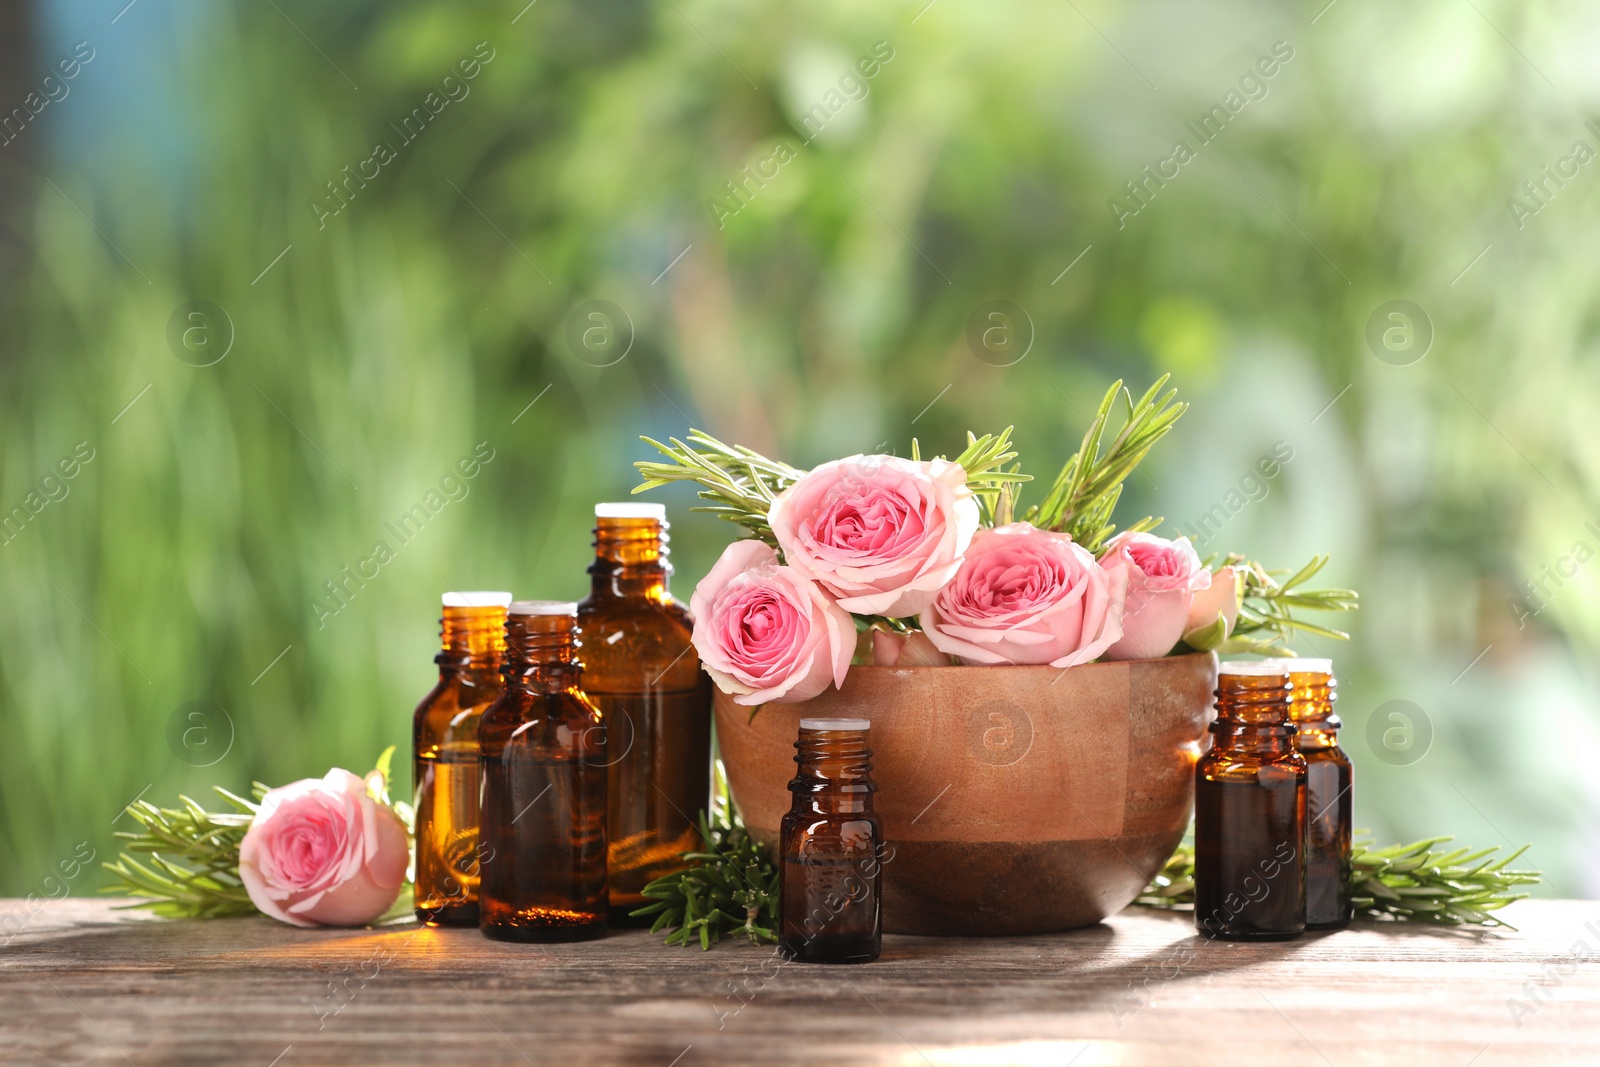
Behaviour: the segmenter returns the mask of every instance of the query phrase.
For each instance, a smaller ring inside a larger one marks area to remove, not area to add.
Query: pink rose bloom
[[[1101,567],[1126,569],[1129,578],[1122,637],[1107,651],[1108,658],[1114,660],[1157,658],[1168,654],[1184,634],[1194,591],[1210,588],[1211,577],[1185,536],[1172,541],[1148,533],[1122,533],[1110,540],[1101,559]]]
[[[348,771],[334,767],[323,779],[306,779],[267,791],[241,845],[239,875],[254,905],[267,915],[296,926],[358,926],[374,921],[393,904],[404,881],[409,860],[407,831],[394,810],[370,797],[365,780]]]
[[[1126,574],[1097,565],[1092,555],[1064,534],[1037,529],[1024,521],[977,532],[955,577],[920,617],[924,633],[939,650],[973,663],[1048,664],[1061,669],[1090,661],[1105,652],[1121,636]]]
[[[898,618],[915,615],[928,605],[955,573],[979,523],[978,506],[966,484],[966,473],[959,465],[943,460],[916,462],[893,456],[856,456],[819,465],[779,495],[767,515],[787,564],[831,593],[845,611]]]
[[[695,619],[692,640],[704,667],[724,693],[735,694],[735,702],[749,707],[770,701],[799,702],[820,694],[830,682],[841,686],[857,643],[853,618],[793,567],[779,566],[775,550],[758,540],[740,540],[729,545],[711,571],[695,587],[690,606]]]
[[[921,632],[901,634],[873,628],[871,632],[872,664],[880,666],[951,666],[950,658],[936,648],[926,634]]]
[[[1185,635],[1214,625],[1219,616],[1224,620],[1223,639],[1231,634],[1236,624],[1239,606],[1237,577],[1234,567],[1224,566],[1214,573],[1209,587],[1195,591],[1190,604],[1189,613],[1184,625]]]

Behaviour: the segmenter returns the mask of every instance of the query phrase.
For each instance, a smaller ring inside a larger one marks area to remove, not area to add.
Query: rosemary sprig
[[[777,545],[766,516],[776,495],[807,473],[742,446],[728,445],[698,429],[691,429],[686,440],[672,438],[665,444],[648,437],[640,438],[661,453],[667,461],[649,460],[634,463],[644,480],[632,492],[639,493],[677,481],[691,481],[703,486],[697,495],[711,505],[691,509],[711,513],[745,528],[767,543]],[[1028,480],[1028,476],[1003,468],[1017,456],[1009,441],[1011,426],[997,434],[968,435],[967,447],[955,460],[967,473],[967,485],[990,514],[1003,486]],[[912,459],[919,458],[917,441],[912,443]]]
[[[1194,859],[1193,830],[1192,825],[1178,848],[1135,900],[1134,904],[1170,910],[1185,906],[1192,906],[1194,890]]]
[[[997,434],[986,434],[980,437],[968,432],[966,449],[953,461],[966,472],[966,484],[976,498],[987,522],[995,522],[997,509],[1003,500],[1010,501],[1020,483],[1031,480],[1031,476],[1022,474],[1015,464],[1009,471],[1004,467],[1019,455],[1011,445],[1010,437],[1013,427],[1008,426]],[[914,437],[911,448],[911,459],[920,462],[920,444]]]
[[[1298,632],[1344,641],[1350,636],[1342,631],[1308,622],[1295,615],[1296,610],[1352,612],[1358,608],[1358,593],[1348,589],[1304,589],[1304,585],[1328,563],[1328,555],[1318,555],[1287,578],[1280,578],[1288,571],[1270,570],[1237,554],[1230,554],[1225,562],[1243,577],[1239,611],[1233,634],[1217,646],[1217,651],[1226,654],[1251,653],[1267,655],[1295,655],[1285,644]]]
[[[644,480],[633,490],[634,494],[678,481],[695,481],[703,487],[697,494],[712,505],[691,509],[714,514],[746,528],[765,542],[777,546],[766,517],[776,494],[794,483],[804,472],[741,446],[730,446],[697,429],[690,429],[687,442],[672,437],[667,445],[648,437],[641,437],[669,461],[639,461],[634,464]]]
[[[715,766],[715,787],[711,812],[701,812],[699,823],[705,849],[681,854],[691,865],[684,870],[650,881],[641,892],[653,901],[630,913],[636,917],[657,916],[650,931],[671,930],[664,943],[686,946],[697,939],[703,950],[726,934],[744,934],[754,943],[777,941],[775,930],[779,895],[779,872],[764,847],[750,836],[729,796],[720,759]]]
[[[213,789],[233,811],[208,811],[191,798],[179,795],[179,808],[162,808],[141,799],[125,809],[141,827],[138,831],[117,831],[126,846],[115,861],[101,864],[117,878],[101,892],[142,898],[120,907],[147,909],[165,918],[215,918],[249,915],[258,913],[238,875],[241,844],[270,786],[254,781],[250,801],[218,786]],[[410,804],[391,802],[389,791],[390,768],[396,746],[389,746],[376,761],[375,770],[366,779],[369,793],[376,801],[393,807],[409,833],[414,823]],[[410,894],[404,888],[384,919],[410,912]],[[149,854],[148,862],[140,862],[132,853]]]
[[[1464,848],[1436,852],[1434,847],[1453,840],[1444,835],[1407,844],[1375,848],[1366,840],[1356,840],[1352,850],[1351,889],[1356,915],[1369,918],[1452,925],[1508,926],[1491,913],[1529,895],[1515,891],[1517,886],[1538,884],[1542,876],[1537,870],[1513,870],[1508,866],[1526,851],[1526,846],[1495,860],[1498,846],[1474,851]],[[1168,910],[1194,904],[1194,853],[1192,841],[1187,838],[1134,903]]]
[[[1175,402],[1176,388],[1161,392],[1171,375],[1162,375],[1136,403],[1119,379],[1107,392],[1077,452],[1064,465],[1043,501],[1025,511],[1023,518],[1037,527],[1066,532],[1089,552],[1097,554],[1116,529],[1111,519],[1126,479],[1187,409],[1187,403]],[[1120,395],[1127,407],[1123,424],[1102,455],[1101,448],[1113,409]],[[1140,532],[1154,528],[1161,520],[1148,516],[1125,529]]]
[[[1490,913],[1530,894],[1512,892],[1515,886],[1539,884],[1541,873],[1534,870],[1511,870],[1508,866],[1528,849],[1526,845],[1497,860],[1498,846],[1470,852],[1466,847],[1438,853],[1433,847],[1453,840],[1446,835],[1405,845],[1374,848],[1366,841],[1357,841],[1353,848],[1352,890],[1356,913],[1372,917],[1389,916],[1402,921],[1509,926]]]
[[[142,799],[126,809],[141,827],[137,832],[117,831],[126,847],[116,861],[103,864],[118,880],[100,891],[146,898],[121,907],[147,909],[164,918],[213,918],[254,914],[256,910],[238,877],[239,848],[258,805],[217,786],[215,790],[235,811],[209,812],[187,796],[179,796],[180,808],[162,808]],[[253,784],[252,795],[258,803],[270,787],[258,782]],[[149,854],[148,864],[139,862],[131,853]]]

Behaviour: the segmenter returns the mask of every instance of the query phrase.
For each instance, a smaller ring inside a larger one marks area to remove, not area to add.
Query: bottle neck
[[[597,517],[594,533],[595,560],[587,570],[592,579],[591,591],[594,598],[641,599],[664,603],[669,597],[668,586],[673,567],[666,561],[669,554],[666,522],[654,519],[621,518]]]
[[[1288,675],[1220,674],[1215,695],[1215,706],[1218,720],[1232,720],[1242,724],[1268,726],[1290,722],[1289,700],[1293,690]]]
[[[505,634],[507,614],[504,607],[447,607],[442,608],[441,629],[441,650],[434,659],[440,666],[441,678],[465,671],[498,672],[502,665],[506,650]]]
[[[1258,759],[1272,759],[1288,755],[1297,751],[1298,729],[1293,723],[1270,725],[1244,723],[1237,720],[1218,718],[1209,728],[1213,738],[1212,752],[1222,753],[1229,752]]]
[[[1290,716],[1301,728],[1302,736],[1313,731],[1330,735],[1329,745],[1337,743],[1333,736],[1342,724],[1334,712],[1337,684],[1331,673],[1316,672],[1291,672]]]
[[[1338,747],[1337,731],[1340,724],[1336,716],[1318,723],[1304,724],[1299,726],[1296,736],[1296,745],[1302,751],[1334,749]]]
[[[1220,674],[1216,694],[1216,719],[1211,725],[1214,751],[1230,751],[1261,758],[1270,758],[1295,752],[1296,726],[1290,716],[1291,683],[1286,675],[1250,675]]]
[[[564,691],[578,685],[583,665],[576,655],[581,644],[577,637],[574,617],[567,615],[510,615],[505,626],[506,654],[503,672],[507,688],[515,687],[532,696]]]
[[[798,772],[788,787],[793,794],[792,811],[822,815],[857,815],[873,812],[872,795],[878,789],[870,774],[872,751],[868,744],[868,730],[812,730],[802,729],[796,743]]]

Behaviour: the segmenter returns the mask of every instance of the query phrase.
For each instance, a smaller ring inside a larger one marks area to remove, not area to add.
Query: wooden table
[[[1099,926],[1067,934],[1003,939],[886,938],[881,962],[853,968],[779,964],[767,948],[725,943],[710,951],[665,948],[642,931],[581,945],[522,947],[487,941],[470,929],[299,930],[265,919],[165,922],[112,911],[106,902],[67,900],[32,906],[0,900],[0,1062],[22,1064],[175,1064],[297,1067],[312,1064],[558,1065],[604,1063],[651,1065],[888,1063],[913,1065],[1306,1064],[1518,1065],[1600,1063],[1600,901],[1526,901],[1505,913],[1521,931],[1451,931],[1368,923],[1340,933],[1269,945],[1213,944],[1195,938],[1188,917],[1133,908]]]

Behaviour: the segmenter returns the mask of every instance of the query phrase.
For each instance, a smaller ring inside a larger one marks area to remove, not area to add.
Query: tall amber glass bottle
[[[577,608],[584,645],[584,689],[604,713],[610,749],[608,822],[611,920],[630,923],[628,913],[646,903],[641,891],[648,881],[682,868],[681,854],[699,845],[696,818],[710,796],[711,686],[690,643],[692,621],[686,609],[670,596],[666,512],[659,504],[605,503],[596,505],[591,593]]]
[[[1195,922],[1200,935],[1222,940],[1281,940],[1295,937],[1305,929],[1306,812],[1306,762],[1295,749],[1296,726],[1289,719],[1290,680],[1282,666],[1257,661],[1221,663],[1216,694],[1217,719],[1211,724],[1212,749],[1197,762],[1195,808]]]
[[[786,959],[823,963],[860,963],[878,959],[881,947],[881,866],[891,858],[883,854],[881,822],[873,810],[872,794],[878,789],[871,776],[868,719],[802,719],[796,744],[798,772],[788,787],[793,794],[791,810],[781,822],[779,951]]]
[[[1336,684],[1329,659],[1299,658],[1282,661],[1291,680],[1290,715],[1297,725],[1296,745],[1307,764],[1307,801],[1309,848],[1307,855],[1306,922],[1307,929],[1337,929],[1348,925],[1354,913],[1350,889],[1353,809],[1353,768],[1350,760],[1338,745],[1337,732],[1342,724],[1334,711]]]
[[[482,712],[500,697],[506,609],[512,598],[507,592],[449,592],[442,597],[442,651],[434,658],[439,667],[439,682],[414,711],[413,754],[416,855],[414,908],[417,920],[430,925],[478,925],[479,746],[478,729]]]
[[[603,937],[607,923],[606,806],[606,737],[601,713],[583,692],[575,623],[576,605],[570,602],[520,601],[511,604],[506,629],[505,693],[483,716],[480,726],[483,789],[480,903],[480,928],[487,937],[513,941],[576,941]]]

